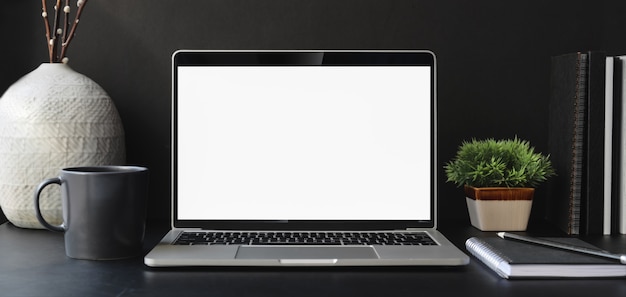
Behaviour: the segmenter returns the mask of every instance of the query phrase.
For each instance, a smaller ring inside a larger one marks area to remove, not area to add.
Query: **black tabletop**
[[[198,268],[150,268],[144,265],[141,257],[126,260],[106,261],[75,260],[65,256],[62,234],[43,230],[20,229],[7,223],[0,225],[0,296],[423,296],[428,293],[437,296],[595,296],[626,296],[626,279],[540,280],[503,280],[473,257],[469,266],[457,267],[352,268],[219,268],[214,267]],[[493,233],[479,231],[462,222],[443,226],[441,231],[465,252],[464,241],[471,236],[494,236]],[[626,235],[616,236],[599,236],[587,239],[592,243],[614,252],[626,253]],[[167,224],[149,224],[144,248],[146,253],[167,230]]]

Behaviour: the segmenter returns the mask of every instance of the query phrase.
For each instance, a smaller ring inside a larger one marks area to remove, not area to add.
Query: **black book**
[[[626,266],[615,260],[548,247],[495,237],[486,237],[482,238],[472,237],[466,241],[466,247],[469,252],[500,276],[504,278],[577,278],[608,277],[626,277]],[[597,248],[577,238],[545,238],[549,240],[587,248]]]
[[[547,207],[547,218],[568,234],[602,234],[604,222],[604,187],[605,125],[606,55],[601,52],[581,53],[580,52],[551,57],[551,90],[549,104],[549,115],[548,142],[550,155],[557,174],[549,186],[550,195]]]
[[[549,151],[552,163],[557,175],[550,180],[548,189],[549,194],[546,214],[547,218],[568,234],[580,234],[580,217],[582,194],[584,141],[586,116],[587,94],[586,95],[588,58],[586,54],[580,53],[574,53],[552,57],[551,62],[548,139]]]
[[[621,85],[617,87],[619,89],[618,94],[619,101],[621,106],[619,120],[616,124],[620,129],[613,134],[620,134],[620,143],[618,148],[616,149],[620,159],[615,161],[618,166],[617,182],[613,182],[618,188],[616,192],[618,198],[614,201],[614,217],[617,222],[613,233],[626,234],[626,165],[624,165],[626,162],[626,104],[624,100],[626,97],[626,64],[626,56],[618,56],[619,63],[618,64],[620,69],[619,74],[621,77]]]
[[[610,163],[611,163],[610,194],[604,197],[610,197],[610,202],[605,201],[605,227],[604,234],[619,234],[620,226],[620,209],[622,174],[622,145],[623,125],[622,112],[623,108],[622,101],[623,69],[623,62],[618,56],[611,59],[607,58],[607,62],[612,61],[612,85],[607,83],[607,88],[612,88],[612,120],[609,124],[607,120],[607,125],[611,125],[611,138],[612,143]],[[609,73],[608,69],[609,65],[607,64],[607,74]],[[607,219],[607,210],[609,217]]]

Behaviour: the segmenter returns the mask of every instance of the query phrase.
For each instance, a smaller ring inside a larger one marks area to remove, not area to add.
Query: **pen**
[[[615,254],[605,251],[586,248],[547,240],[514,234],[503,232],[498,232],[497,234],[500,238],[507,239],[511,239],[544,246],[587,254],[607,258],[618,260],[622,264],[626,264],[626,254]]]

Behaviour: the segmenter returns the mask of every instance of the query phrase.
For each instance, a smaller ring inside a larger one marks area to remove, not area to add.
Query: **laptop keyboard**
[[[178,245],[227,245],[231,244],[244,245],[438,245],[426,232],[390,232],[386,233],[374,232],[234,232],[184,231],[173,244]]]

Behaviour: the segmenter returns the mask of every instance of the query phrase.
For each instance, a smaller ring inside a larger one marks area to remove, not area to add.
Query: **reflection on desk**
[[[531,280],[517,281],[503,280],[473,257],[469,266],[455,267],[346,268],[233,268],[223,267],[156,269],[145,266],[141,257],[132,259],[111,261],[91,261],[70,259],[65,256],[62,234],[43,230],[20,229],[6,222],[0,226],[0,294],[4,296],[217,296],[392,296],[408,295],[413,296],[432,293],[441,296],[465,295],[470,296],[592,296],[600,293],[604,296],[626,296],[626,283],[623,279],[573,280]],[[465,252],[464,243],[467,238],[474,236],[496,236],[491,232],[481,232],[473,228],[466,222],[452,222],[439,228],[452,242]],[[588,240],[593,244],[613,252],[626,252],[626,236],[599,236]],[[144,249],[148,251],[167,230],[167,223],[149,223]]]

